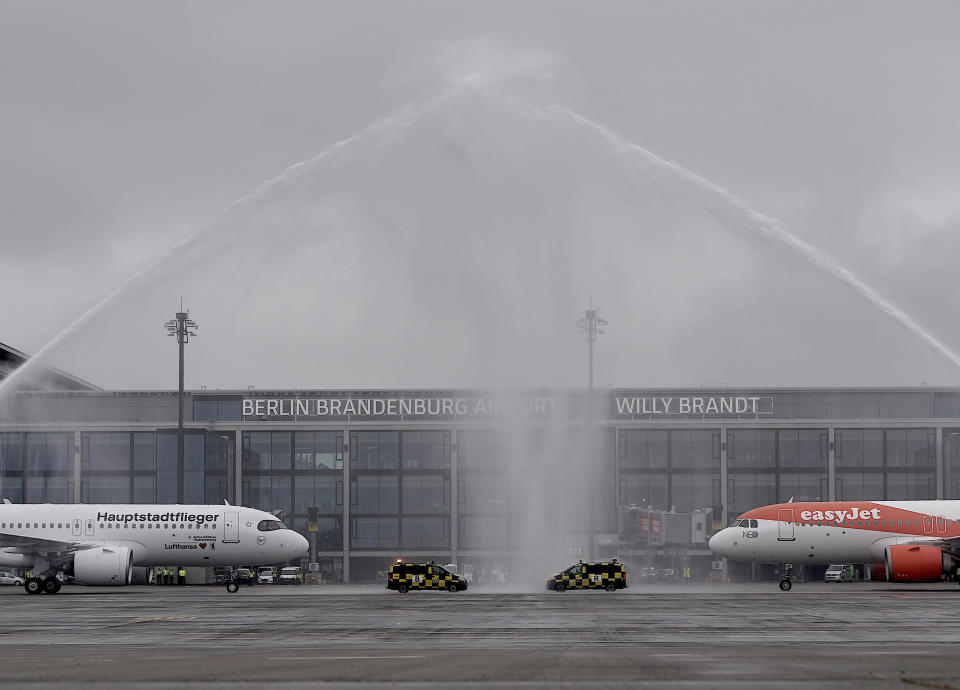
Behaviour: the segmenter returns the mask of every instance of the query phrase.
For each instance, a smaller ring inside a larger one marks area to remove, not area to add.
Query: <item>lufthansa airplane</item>
[[[960,501],[935,500],[931,501],[877,501],[784,503],[757,508],[741,514],[732,526],[718,532],[709,540],[709,548],[714,554],[734,560],[770,564],[786,564],[788,576],[779,583],[784,592],[792,587],[788,571],[792,565],[843,563],[885,563],[887,580],[893,582],[939,582],[944,574],[952,574],[960,564]]]
[[[0,506],[0,566],[30,569],[34,573],[24,584],[26,592],[56,594],[61,587],[57,573],[72,575],[77,582],[93,585],[130,585],[133,566],[173,564],[186,566],[253,565],[280,563],[304,556],[309,552],[307,539],[285,526],[275,515],[255,509],[228,505],[12,504],[6,498]]]

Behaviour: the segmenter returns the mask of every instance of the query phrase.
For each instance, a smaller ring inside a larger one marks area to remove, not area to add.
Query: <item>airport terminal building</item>
[[[14,392],[0,421],[0,496],[14,502],[233,503],[279,512],[289,525],[315,541],[316,560],[328,581],[374,581],[394,557],[428,558],[470,569],[475,578],[508,577],[517,559],[557,561],[617,557],[635,565],[690,567],[698,580],[719,566],[706,548],[706,539],[741,512],[760,505],[791,500],[960,499],[960,392],[953,388],[873,389],[815,389],[532,391],[497,393],[473,390],[283,391],[192,391],[186,394],[183,459],[177,455],[178,393],[165,391],[103,391],[70,377],[71,389]],[[745,576],[731,563],[731,577]]]

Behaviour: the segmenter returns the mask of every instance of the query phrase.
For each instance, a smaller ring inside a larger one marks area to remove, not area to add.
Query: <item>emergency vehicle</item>
[[[425,590],[446,590],[450,592],[465,591],[468,586],[466,579],[449,571],[434,563],[406,563],[399,559],[388,569],[386,589],[395,590],[401,593],[405,593],[412,589]]]
[[[564,570],[555,576],[546,579],[546,589],[561,592],[569,589],[604,589],[611,592],[627,587],[626,571],[623,564],[614,559],[609,562],[578,563]]]

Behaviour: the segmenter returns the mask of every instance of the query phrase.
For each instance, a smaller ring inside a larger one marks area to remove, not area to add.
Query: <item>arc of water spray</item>
[[[623,138],[604,126],[568,108],[556,106],[551,110],[564,112],[576,122],[599,134],[609,143],[622,152],[640,157],[644,162],[670,173],[676,178],[711,193],[726,205],[726,209],[712,209],[716,211],[726,211],[740,217],[740,224],[749,231],[780,242],[821,273],[840,282],[869,304],[898,323],[929,346],[945,360],[960,368],[960,356],[923,327],[911,316],[881,296],[872,288],[822,250],[797,237],[784,229],[778,220],[757,212],[726,189],[674,162],[663,159],[646,149]]]
[[[945,359],[960,368],[960,357],[921,326],[910,316],[886,300],[848,270],[838,264],[824,252],[784,230],[777,221],[754,210],[725,189],[677,164],[661,158],[640,146],[627,141],[602,125],[567,108],[555,106],[551,112],[564,112],[577,123],[595,132],[620,151],[637,156],[646,162],[671,173],[674,177],[711,193],[726,205],[726,210],[742,217],[744,225],[752,232],[777,240],[799,255],[820,272],[841,282],[864,300],[923,340]],[[128,289],[149,277],[166,264],[204,239],[215,229],[225,224],[232,214],[250,204],[267,202],[270,195],[295,181],[302,174],[327,160],[336,153],[365,140],[370,135],[385,135],[388,143],[410,126],[425,112],[443,101],[447,93],[422,105],[418,113],[409,104],[397,115],[385,118],[357,134],[336,143],[309,159],[293,164],[249,194],[234,201],[208,222],[189,234],[124,281],[70,324],[2,382],[0,388],[0,401],[51,352],[113,302]]]
[[[304,173],[329,159],[337,153],[376,135],[386,138],[387,143],[413,124],[426,108],[435,106],[439,99],[428,102],[418,113],[410,104],[401,109],[399,113],[380,120],[354,135],[333,144],[315,156],[291,165],[276,176],[264,182],[251,193],[232,202],[211,219],[187,235],[122,282],[105,296],[79,316],[4,380],[0,384],[0,402],[17,386],[18,381],[28,376],[49,354],[132,287],[154,274],[166,264],[203,240],[218,227],[224,226],[234,213],[252,204],[265,202],[271,196],[294,182]]]

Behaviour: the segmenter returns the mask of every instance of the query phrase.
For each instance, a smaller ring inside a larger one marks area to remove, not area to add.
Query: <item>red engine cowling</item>
[[[922,582],[939,581],[944,572],[949,572],[952,561],[939,547],[912,545],[895,545],[885,548],[886,569],[888,581],[904,582]]]

